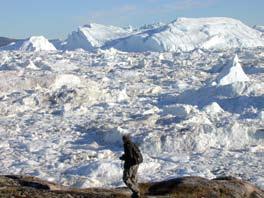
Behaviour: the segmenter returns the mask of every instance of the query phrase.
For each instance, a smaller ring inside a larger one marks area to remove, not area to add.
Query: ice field
[[[42,51],[38,52],[4,51],[0,52],[0,90],[0,139],[0,173],[5,174],[27,174],[68,185],[81,187],[102,186],[122,186],[122,165],[118,158],[122,152],[121,134],[129,133],[142,149],[145,161],[139,168],[140,181],[158,180],[187,175],[197,175],[211,178],[221,175],[231,175],[248,180],[263,187],[264,163],[264,86],[263,82],[264,68],[264,56],[263,49],[217,52],[197,50],[190,53],[158,53],[154,52],[136,53],[121,52],[114,49],[93,52],[75,51]]]
[[[218,176],[229,175],[244,179],[264,188],[264,47],[263,32],[259,31],[262,26],[251,28],[236,20],[228,18],[210,18],[194,19],[180,18],[168,24],[159,24],[147,25],[138,29],[90,24],[86,25],[71,33],[65,41],[48,41],[44,36],[34,36],[0,48],[0,174],[19,174],[35,176],[69,186],[78,187],[114,187],[124,185],[122,179],[122,164],[119,158],[123,151],[121,138],[123,134],[130,134],[132,138],[140,147],[144,156],[144,163],[140,164],[139,173],[140,182],[155,181],[188,175],[212,178]]]

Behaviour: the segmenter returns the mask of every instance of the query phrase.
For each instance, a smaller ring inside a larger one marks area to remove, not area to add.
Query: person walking
[[[141,153],[137,145],[131,141],[130,137],[129,135],[125,135],[122,137],[124,149],[124,154],[119,159],[124,161],[123,181],[127,186],[133,193],[131,197],[133,198],[137,198],[140,197],[140,192],[139,187],[137,181],[137,173],[139,166],[139,164],[143,162],[143,158]]]

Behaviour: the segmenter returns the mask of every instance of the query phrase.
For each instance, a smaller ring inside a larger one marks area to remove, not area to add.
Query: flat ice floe
[[[264,59],[263,49],[229,50],[222,52],[211,52],[199,50],[188,53],[126,53],[113,49],[90,52],[78,51],[41,51],[35,52],[13,51],[0,51],[0,173],[5,174],[27,174],[58,182],[62,184],[79,187],[104,186],[123,186],[121,162],[118,158],[123,152],[121,135],[129,133],[142,150],[144,157],[144,163],[140,165],[139,174],[141,181],[166,179],[179,176],[194,175],[211,178],[222,175],[231,175],[245,179],[263,187],[264,121],[263,117],[264,99],[263,69]],[[241,76],[219,86],[213,86],[209,83],[216,80],[225,66],[233,59],[237,52],[245,74],[251,81],[241,81]]]

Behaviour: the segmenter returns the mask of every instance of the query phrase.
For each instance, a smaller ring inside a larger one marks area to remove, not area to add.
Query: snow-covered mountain
[[[53,50],[56,48],[60,50],[72,50],[81,49],[89,51],[100,48],[104,49],[111,48],[115,48],[121,51],[132,52],[143,52],[147,51],[164,52],[175,52],[182,51],[187,52],[195,49],[216,50],[223,50],[237,48],[249,48],[264,47],[263,30],[263,26],[256,26],[252,28],[235,19],[222,17],[213,17],[211,18],[180,18],[168,24],[158,23],[143,26],[137,29],[133,29],[132,27],[124,28],[114,26],[110,26],[93,23],[80,27],[75,31],[72,32],[65,41],[53,40],[50,42],[42,36],[38,37],[30,37],[29,39],[12,43],[7,46],[0,48],[6,50],[34,50],[38,51],[43,50]]]
[[[33,36],[25,40],[21,40],[16,42],[11,43],[8,45],[1,48],[0,49],[1,50],[12,50],[29,51],[45,51],[56,50],[56,49],[53,44],[48,41],[44,36]]]
[[[113,26],[109,26],[98,24],[92,23],[81,27],[79,27],[77,31],[73,31],[62,45],[62,49],[72,50],[80,48],[86,50],[91,50],[93,49],[102,47],[108,41],[109,41],[120,38],[125,37],[131,33],[131,30],[127,28],[122,28]]]
[[[155,29],[151,29],[147,31],[132,35],[115,43],[114,47],[123,51],[134,51],[138,52],[147,51],[156,51],[160,52],[169,51],[190,51],[197,48],[208,49],[215,49],[220,50],[234,48],[252,48],[262,46],[264,46],[264,42],[260,32],[247,26],[240,21],[230,18],[180,18],[168,24]]]

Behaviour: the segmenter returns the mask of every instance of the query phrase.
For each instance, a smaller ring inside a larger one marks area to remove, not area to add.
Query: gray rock
[[[264,191],[247,182],[231,177],[223,177],[210,180],[199,177],[184,177],[180,178],[177,178],[166,181],[140,184],[140,188],[142,197],[149,197],[156,198],[160,197],[165,198],[171,197],[176,198],[250,198],[264,198]],[[99,188],[78,189],[70,188],[29,176],[14,176],[8,175],[6,176],[0,176],[0,197],[19,197],[42,198],[47,198],[45,197],[53,198],[57,197],[62,198],[105,198],[109,197],[116,198],[127,198],[131,195],[130,191],[126,188],[107,189]]]

